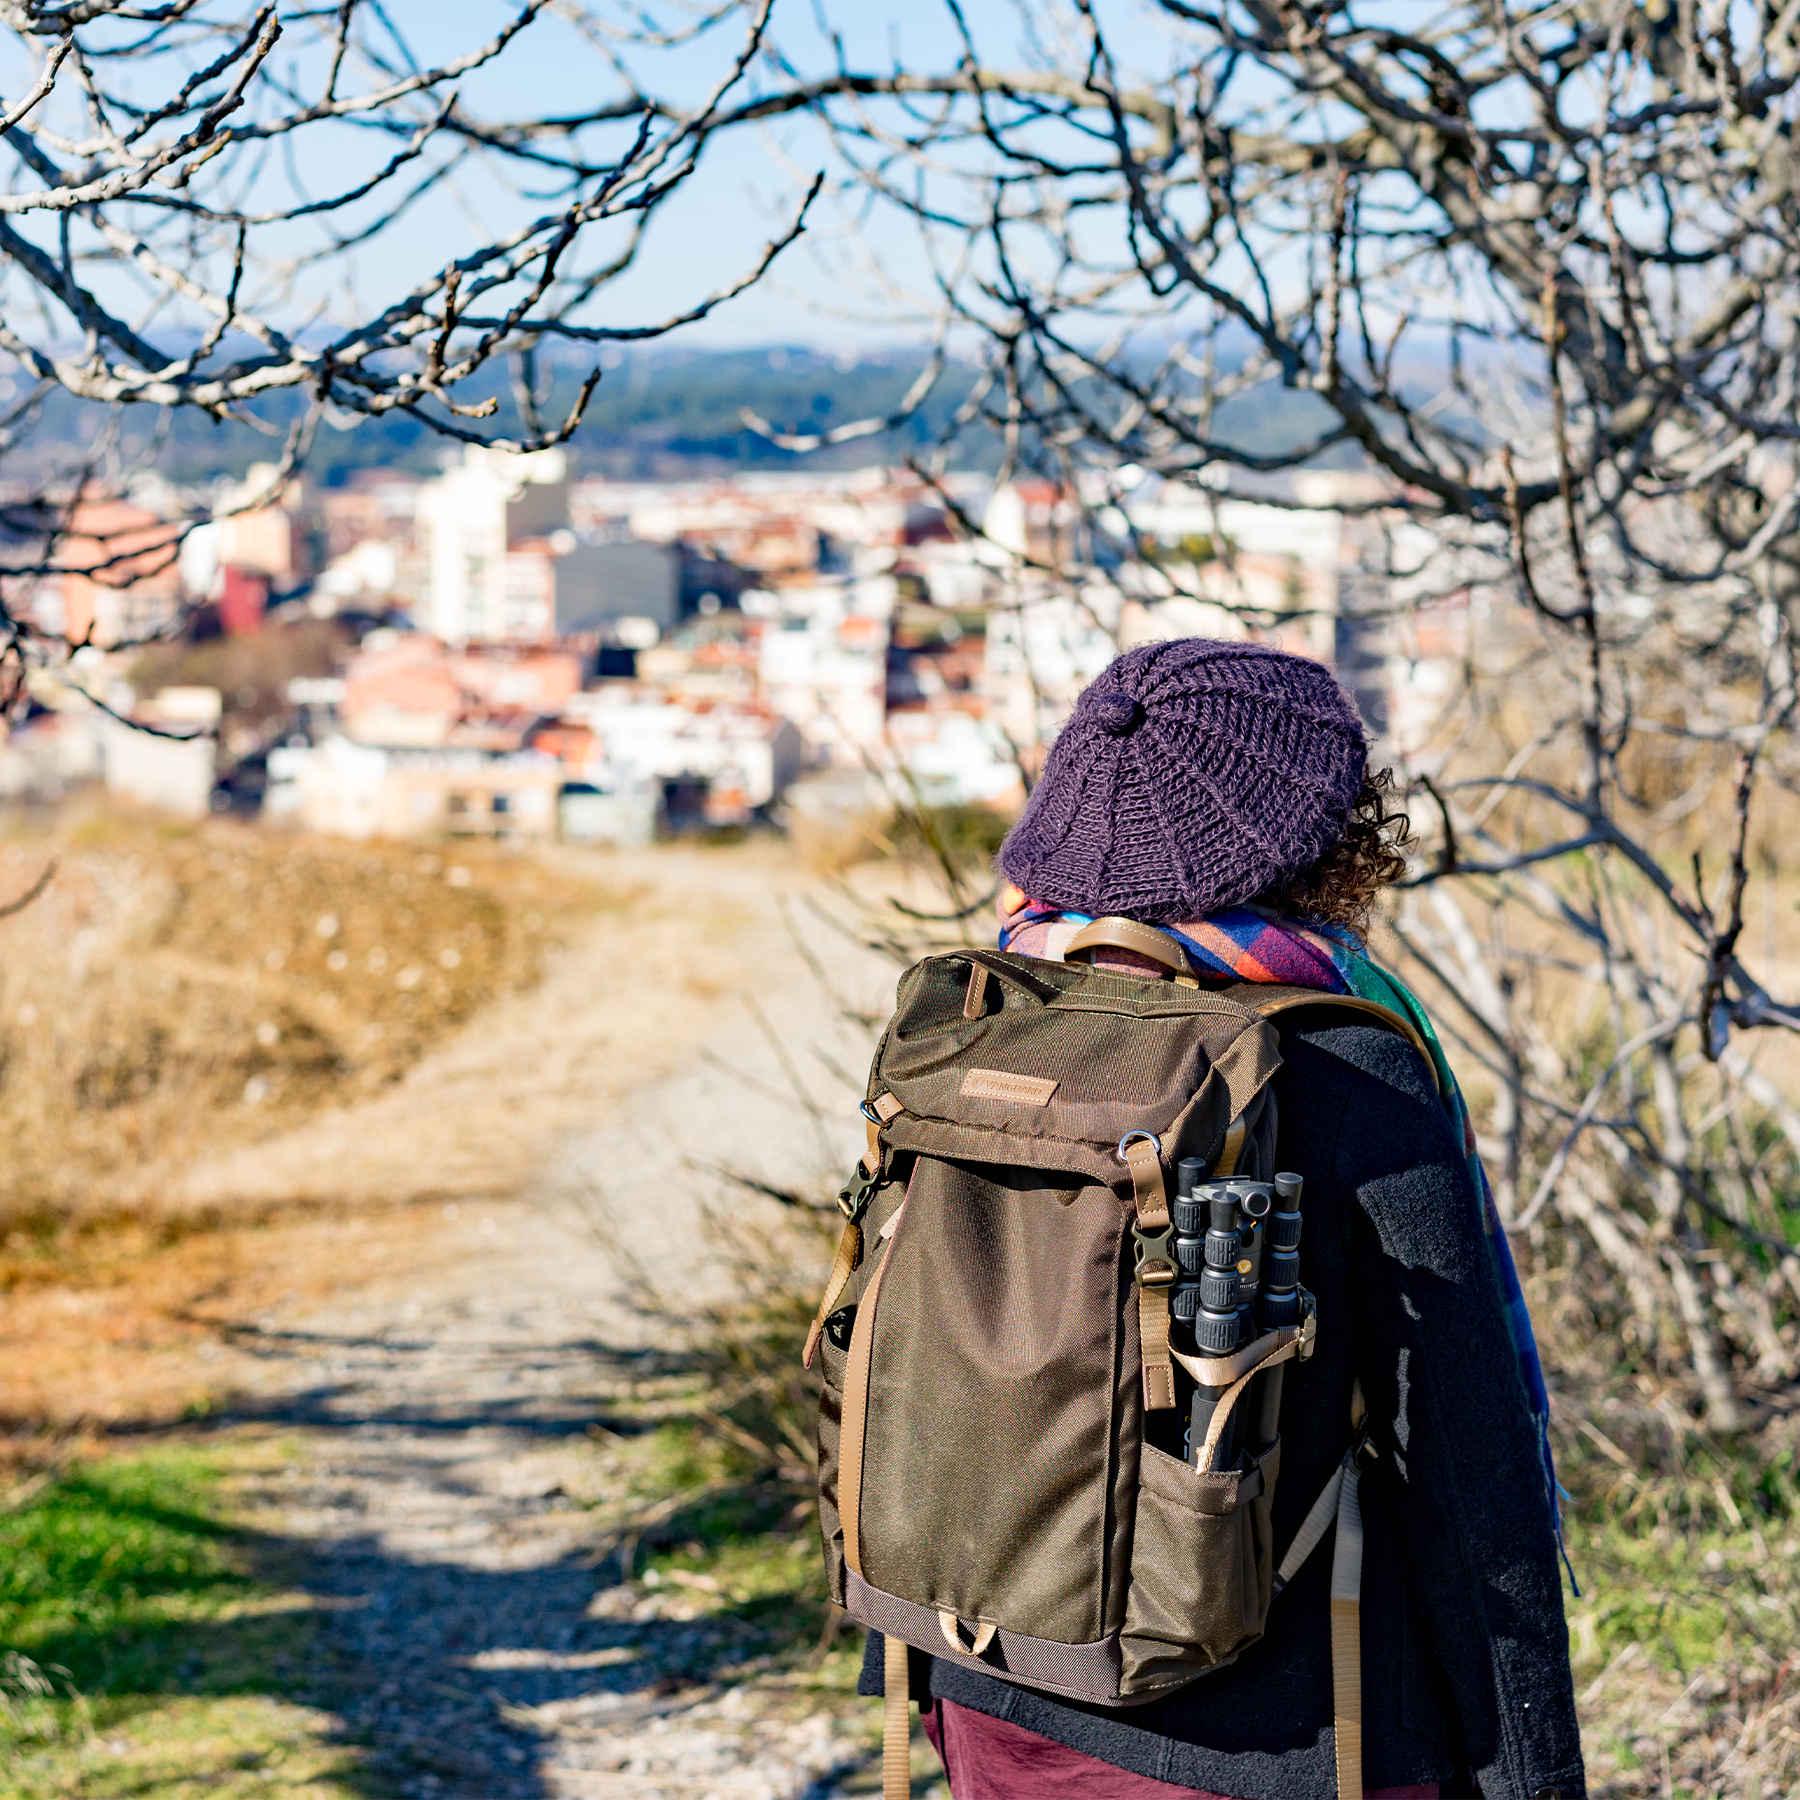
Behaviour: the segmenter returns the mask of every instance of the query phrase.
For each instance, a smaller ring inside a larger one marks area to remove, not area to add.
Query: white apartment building
[[[426,572],[419,625],[446,642],[529,641],[542,637],[548,629],[540,583],[521,579],[521,567],[508,559],[511,546],[546,538],[568,527],[570,496],[567,456],[559,447],[520,455],[471,445],[460,460],[420,490],[418,516]]]
[[[1014,810],[1025,795],[1017,760],[1005,737],[991,723],[954,711],[895,712],[888,722],[887,759],[902,775],[912,796],[929,805],[982,805]]]
[[[1239,491],[1146,479],[1129,498],[1130,523],[1153,560],[1123,565],[1112,578],[1096,575],[1071,594],[1025,572],[1012,576],[1010,596],[990,613],[987,688],[992,717],[1021,745],[1048,741],[1081,688],[1120,649],[1182,636],[1258,639],[1328,663],[1351,690],[1372,726],[1394,748],[1413,755],[1425,744],[1451,698],[1469,630],[1468,589],[1453,560],[1429,531],[1396,513],[1339,510],[1380,497],[1380,487],[1363,474],[1319,470]],[[1113,535],[1124,542],[1123,520],[1115,521]]]
[[[760,639],[758,677],[764,702],[799,729],[814,762],[855,769],[880,756],[886,720],[886,689],[889,624],[894,598],[892,582],[886,579],[817,588],[798,595],[770,597],[773,612]]]
[[[531,752],[496,754],[468,746],[366,746],[335,735],[316,745],[277,746],[269,752],[264,817],[320,833],[354,839],[471,836],[505,839],[546,839],[556,835],[563,772],[554,758]]]
[[[158,735],[136,730],[120,720],[104,719],[102,733],[102,763],[107,790],[136,803],[190,818],[205,817],[209,812],[218,764],[217,732],[222,712],[222,696],[216,688],[183,686],[166,688],[136,704],[134,716],[157,729]]]
[[[601,741],[599,766],[588,772],[609,788],[629,789],[645,785],[690,780],[707,784],[720,806],[720,822],[747,816],[772,804],[801,769],[805,757],[800,735],[789,721],[763,710],[724,703],[699,707],[622,687],[591,690],[571,700],[567,715],[589,725]]]
[[[1018,578],[1005,600],[988,613],[985,672],[988,718],[1015,744],[1025,748],[1050,740],[1072,707],[1078,693],[1117,655],[1125,597],[1114,584],[1096,575],[1074,589],[1032,574]]]

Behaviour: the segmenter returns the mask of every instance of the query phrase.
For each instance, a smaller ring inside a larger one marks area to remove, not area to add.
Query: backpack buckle
[[[881,1184],[880,1172],[870,1173],[859,1164],[855,1172],[838,1193],[837,1200],[840,1210],[851,1224],[858,1222],[868,1207],[875,1191]]]
[[[1172,1286],[1178,1277],[1172,1249],[1174,1229],[1171,1223],[1159,1231],[1147,1232],[1140,1227],[1134,1227],[1134,1257],[1136,1282],[1142,1287],[1161,1288]]]

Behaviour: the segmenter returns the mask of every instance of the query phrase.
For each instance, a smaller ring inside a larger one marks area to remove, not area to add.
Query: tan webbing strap
[[[1301,1353],[1301,1341],[1298,1336],[1266,1356],[1252,1369],[1237,1378],[1224,1392],[1215,1406],[1196,1465],[1203,1470],[1212,1469],[1214,1455],[1236,1404],[1259,1373],[1292,1359]]]
[[[1168,1206],[1159,1145],[1152,1135],[1133,1136],[1123,1147],[1121,1155],[1132,1180],[1134,1205],[1139,1229],[1147,1233],[1158,1233],[1168,1228],[1171,1218]]]
[[[1354,1011],[1373,1017],[1407,1038],[1419,1052],[1437,1085],[1436,1067],[1426,1042],[1412,1022],[1392,1009],[1364,997],[1286,986],[1258,988],[1245,984],[1232,992],[1258,1014],[1267,1017],[1304,1007],[1326,1008]]]
[[[954,1651],[977,1657],[982,1656],[991,1644],[998,1627],[992,1622],[980,1621],[968,1640],[964,1640],[962,1623],[954,1612],[940,1608],[938,1614],[940,1629],[949,1647]]]
[[[1353,1458],[1345,1467],[1338,1493],[1330,1599],[1330,1622],[1334,1724],[1338,1800],[1364,1800],[1362,1756],[1362,1710],[1360,1648],[1360,1588],[1363,1553],[1363,1527],[1360,1503],[1360,1471]]]
[[[1235,1174],[1247,1137],[1247,1121],[1241,1113],[1229,1123],[1222,1142],[1220,1153],[1212,1172],[1212,1178],[1223,1178]]]
[[[876,1272],[857,1310],[843,1380],[839,1454],[839,1506],[846,1564],[861,1578],[863,1574],[860,1532],[860,1507],[873,1326],[880,1287],[891,1261],[891,1250]]]
[[[1142,1360],[1143,1405],[1150,1410],[1172,1409],[1176,1402],[1172,1367],[1168,1352],[1170,1312],[1167,1288],[1138,1284],[1138,1315]]]
[[[1278,1566],[1274,1581],[1274,1591],[1278,1593],[1289,1584],[1311,1556],[1335,1520],[1339,1493],[1347,1465],[1341,1461],[1311,1507]]]
[[[859,1219],[849,1219],[840,1237],[821,1302],[809,1327],[803,1351],[803,1368],[810,1370],[827,1319],[862,1259],[862,1236]],[[866,1175],[872,1177],[879,1172],[881,1163],[880,1126],[873,1120],[865,1118],[866,1146],[859,1163]]]
[[[1214,1389],[1224,1388],[1244,1375],[1255,1372],[1275,1360],[1272,1353],[1290,1345],[1289,1353],[1303,1360],[1309,1355],[1316,1335],[1316,1327],[1309,1316],[1296,1325],[1275,1327],[1227,1356],[1198,1356],[1183,1352],[1172,1352],[1173,1360],[1201,1386]]]
[[[862,1233],[858,1221],[847,1221],[841,1234],[823,1295],[808,1331],[803,1352],[803,1368],[810,1370],[821,1339],[826,1321],[862,1259]]]
[[[1170,1256],[1142,1257],[1136,1271],[1143,1401],[1148,1410],[1172,1409],[1176,1401],[1173,1364],[1171,1360],[1169,1292],[1178,1273]],[[1138,1233],[1148,1237],[1169,1232],[1170,1219],[1159,1144],[1147,1135],[1130,1138],[1120,1152],[1131,1176]]]
[[[883,1800],[908,1800],[911,1792],[910,1746],[911,1726],[909,1682],[910,1678],[908,1645],[891,1634],[884,1638]]]

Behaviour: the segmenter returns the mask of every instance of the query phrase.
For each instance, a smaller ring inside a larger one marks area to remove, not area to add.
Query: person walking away
[[[1410,1036],[1327,1006],[1282,1011],[1274,1168],[1301,1176],[1307,1200],[1300,1263],[1319,1321],[1311,1360],[1286,1369],[1281,1480],[1272,1509],[1275,1552],[1292,1543],[1343,1448],[1345,1403],[1360,1394],[1369,1449],[1362,1476],[1361,1773],[1369,1796],[1573,1800],[1585,1791],[1561,1593],[1560,1546],[1543,1381],[1518,1283],[1453,1074],[1423,1006],[1368,954],[1363,937],[1377,895],[1404,870],[1405,818],[1393,809],[1388,773],[1370,774],[1365,729],[1351,700],[1321,664],[1260,645],[1187,639],[1127,651],[1083,692],[1000,856],[999,945],[1010,953],[1056,963],[1093,920],[1135,920],[1175,946],[1203,984],[1257,984],[1376,1004],[1410,1024]],[[1112,1706],[1063,1697],[986,1668],[953,1619],[944,1629],[960,1655],[911,1653],[911,1682],[956,1800],[1318,1800],[1335,1793],[1330,1555],[1318,1555],[1272,1598],[1263,1635],[1226,1664],[1142,1705]],[[1093,953],[1111,968],[1159,978],[1163,959],[1111,945]],[[862,1690],[883,1689],[884,1645],[872,1632]]]

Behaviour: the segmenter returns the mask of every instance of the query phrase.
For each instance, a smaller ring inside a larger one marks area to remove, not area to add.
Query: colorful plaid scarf
[[[1321,923],[1300,924],[1249,906],[1219,911],[1200,921],[1159,926],[1184,948],[1199,973],[1240,981],[1298,986],[1368,998],[1412,1023],[1429,1052],[1441,1095],[1458,1131],[1474,1188],[1520,1378],[1537,1428],[1550,1521],[1562,1554],[1559,1495],[1548,1431],[1549,1405],[1541,1359],[1510,1246],[1480,1157],[1468,1108],[1425,1007],[1401,981],[1370,958],[1361,940],[1348,929]],[[1083,925],[1090,915],[1030,901],[1015,885],[1003,882],[998,898],[1000,947],[1028,954],[1055,955],[1051,934],[1057,924]]]

